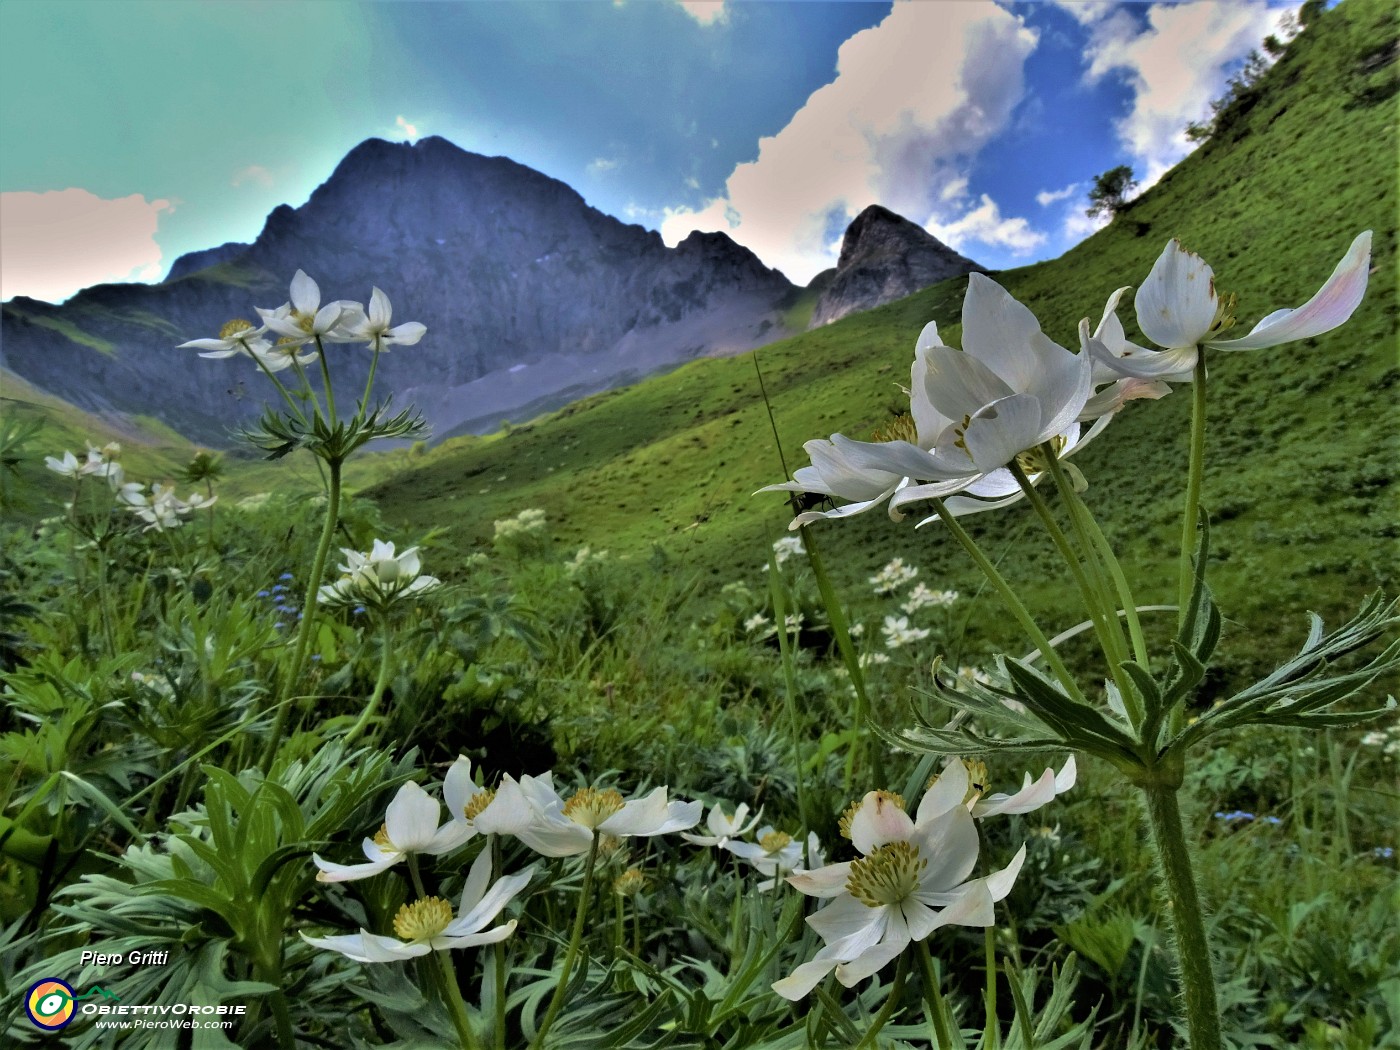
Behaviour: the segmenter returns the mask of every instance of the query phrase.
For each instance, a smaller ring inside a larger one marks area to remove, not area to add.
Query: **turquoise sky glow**
[[[302,203],[348,150],[364,139],[443,135],[470,151],[505,155],[567,182],[603,212],[659,230],[672,244],[694,228],[724,230],[799,282],[832,263],[845,222],[870,202],[892,207],[987,266],[1016,265],[1059,254],[1093,229],[1083,215],[1085,185],[1096,172],[1126,162],[1150,181],[1185,153],[1180,128],[1199,115],[1245,56],[1292,6],[1257,0],[1146,4],[940,0],[936,3],[681,3],[676,0],[419,3],[0,0],[0,32],[8,44],[0,75],[0,298],[23,294],[58,301],[87,284],[124,279],[156,280],[185,252],[255,237],[273,206]]]

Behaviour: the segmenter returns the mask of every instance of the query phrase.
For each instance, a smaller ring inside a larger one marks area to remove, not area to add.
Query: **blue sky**
[[[511,157],[570,184],[598,209],[657,230],[672,244],[693,229],[722,229],[800,283],[833,262],[845,223],[870,202],[890,206],[985,265],[1004,268],[1058,255],[1094,229],[1083,213],[1085,189],[1095,173],[1126,162],[1148,183],[1185,154],[1184,124],[1201,116],[1247,53],[1297,4],[1262,0],[1178,3],[926,1],[914,3],[682,2],[677,0],[366,3],[290,0],[190,3],[167,0],[0,0],[0,31],[8,43],[0,89],[0,298],[24,294],[55,301],[102,280],[159,280],[179,254],[233,240],[252,240],[276,204],[299,205],[359,140],[442,135],[468,150]]]

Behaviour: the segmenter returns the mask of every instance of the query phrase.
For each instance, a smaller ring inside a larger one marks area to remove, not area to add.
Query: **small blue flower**
[[[1255,818],[1254,814],[1248,813],[1241,810],[1236,810],[1230,812],[1218,811],[1214,814],[1215,818],[1222,820],[1228,823],[1253,821]]]
[[[274,593],[281,593],[286,591],[288,589],[282,584],[279,583],[274,585],[270,590]]]
[[[322,660],[322,654],[318,653],[312,655],[310,658],[313,662],[317,662]]]
[[[1391,859],[1394,855],[1394,848],[1388,847],[1377,847],[1372,850],[1373,856],[1382,859]]]
[[[261,590],[256,593],[256,597],[262,598],[266,598],[270,596],[270,592],[267,590]]]
[[[293,573],[285,572],[279,576],[279,580],[289,581],[294,579]]]
[[[356,606],[352,611],[354,615],[362,615],[365,611],[365,606]]]
[[[1276,826],[1281,824],[1282,822],[1281,818],[1273,815],[1270,815],[1260,818],[1265,822]]]
[[[278,621],[273,624],[274,629],[281,629],[285,627],[284,622]]]

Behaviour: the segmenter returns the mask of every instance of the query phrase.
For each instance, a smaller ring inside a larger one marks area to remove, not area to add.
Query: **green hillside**
[[[1206,501],[1217,523],[1214,581],[1228,618],[1249,625],[1278,623],[1278,645],[1287,646],[1308,607],[1335,618],[1376,587],[1397,591],[1394,499],[1396,346],[1396,13],[1385,0],[1351,0],[1317,18],[1252,92],[1228,113],[1217,135],[1118,216],[1113,224],[1057,260],[996,275],[1063,345],[1075,347],[1078,319],[1097,316],[1113,288],[1142,281],[1168,238],[1179,237],[1214,266],[1218,289],[1238,294],[1240,324],[1303,301],[1323,282],[1357,231],[1374,229],[1373,277],[1367,298],[1348,325],[1331,335],[1274,350],[1215,356],[1212,371]],[[544,509],[560,546],[591,544],[616,551],[662,545],[683,567],[721,584],[758,567],[791,516],[780,495],[751,493],[783,477],[751,355],[693,363],[663,377],[591,398],[504,434],[449,442],[369,492],[406,539],[445,526],[448,548],[465,555],[489,540],[493,521],[532,506]],[[805,463],[801,442],[837,431],[863,438],[900,408],[915,336],[930,318],[956,346],[963,283],[960,279],[769,347],[757,353],[789,470]],[[1142,601],[1170,602],[1190,398],[1179,393],[1158,403],[1133,403],[1077,462],[1091,482],[1088,499],[1147,586],[1137,591]],[[896,554],[922,565],[926,578],[971,593],[977,580],[970,562],[941,531],[870,515],[847,523],[818,525],[820,543],[850,585]],[[968,520],[1056,627],[1076,622],[1080,612],[1062,602],[1059,570],[1025,506]],[[995,645],[1002,618],[996,602],[984,595],[972,620],[972,638]],[[1236,663],[1274,655],[1255,646]]]

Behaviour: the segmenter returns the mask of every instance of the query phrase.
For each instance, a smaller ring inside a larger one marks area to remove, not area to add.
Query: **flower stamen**
[[[441,934],[451,922],[453,917],[452,907],[448,901],[437,897],[428,897],[404,905],[400,908],[393,921],[394,932],[400,939],[413,943],[426,942]]]
[[[592,787],[585,787],[574,794],[564,803],[563,816],[591,830],[596,828],[607,819],[623,809],[625,801],[622,795],[616,789],[600,789]]]
[[[866,857],[852,862],[846,888],[849,893],[867,907],[874,908],[899,904],[913,896],[918,888],[920,875],[928,865],[928,859],[922,857],[917,847],[905,840],[884,844]]]

